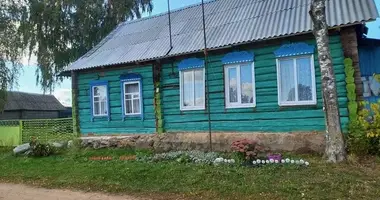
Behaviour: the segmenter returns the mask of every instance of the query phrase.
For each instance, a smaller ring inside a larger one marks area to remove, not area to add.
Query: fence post
[[[72,89],[72,112],[73,126],[73,130],[76,135],[76,136],[80,136],[79,121],[78,102],[78,86],[77,81],[78,83],[77,73],[73,71],[71,71]]]
[[[23,121],[21,120],[19,120],[19,136],[20,140],[19,138],[19,144],[23,144]]]

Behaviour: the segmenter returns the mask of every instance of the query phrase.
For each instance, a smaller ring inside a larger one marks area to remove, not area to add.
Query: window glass
[[[184,71],[183,74],[183,106],[192,106],[194,105],[193,98],[194,93],[193,88],[193,71]]]
[[[107,87],[106,85],[102,85],[100,86],[93,86],[93,97],[92,101],[93,105],[93,115],[96,116],[100,116],[107,115],[108,113],[107,91]]]
[[[204,102],[204,75],[203,70],[195,70],[194,73],[195,81],[194,85],[195,91],[195,106],[203,106]]]
[[[300,58],[296,60],[297,64],[297,69],[298,89],[298,97],[299,101],[310,101],[313,99],[312,94],[312,82],[311,63],[310,58]]]
[[[281,83],[280,81],[281,89],[281,101],[295,101],[295,81],[294,76],[295,78],[294,71],[293,60],[281,60],[280,63],[280,75]]]
[[[141,100],[140,95],[141,97],[140,90],[140,82],[125,82],[124,85],[124,103],[125,115],[138,114],[142,113],[141,112]]]
[[[241,65],[240,70],[240,76],[241,96],[241,102],[242,104],[249,103],[253,103],[253,82],[252,71],[252,67],[251,65],[245,64],[246,65]]]
[[[314,71],[314,66],[312,62],[312,56],[302,56],[298,57],[294,57],[281,59],[278,60],[279,86],[279,105],[309,105],[316,104],[315,82]]]
[[[228,68],[228,72],[229,76],[228,78],[229,84],[229,101],[230,103],[234,103],[238,102],[238,98],[237,83],[237,68]]]
[[[181,71],[181,94],[182,102],[181,109],[185,109],[189,110],[194,109],[204,109],[205,99],[205,84],[204,69],[193,69],[195,70],[191,70]]]
[[[230,65],[225,67],[225,82],[226,86],[225,90],[226,98],[226,107],[231,108],[247,107],[251,107],[255,106],[254,82],[253,67],[253,63],[244,63],[246,64]]]

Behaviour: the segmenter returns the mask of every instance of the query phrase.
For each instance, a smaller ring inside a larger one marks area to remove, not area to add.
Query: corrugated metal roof
[[[145,61],[160,58],[201,51],[204,47],[203,41],[202,18],[201,6],[197,4],[171,12],[172,23],[173,48],[170,50],[168,18],[167,13],[122,23],[94,48],[71,65],[67,71],[141,61]],[[230,45],[269,39],[284,36],[310,32],[312,28],[312,23],[308,13],[310,6],[311,0],[215,0],[205,4],[206,22],[206,28],[208,48],[213,49]],[[374,0],[327,0],[327,16],[328,24],[332,27],[364,22],[376,19],[378,15]]]
[[[67,109],[52,95],[32,94],[33,93],[16,92],[12,91],[7,93],[7,102],[6,102],[4,110],[6,111],[17,110],[24,110],[45,111],[58,111]]]

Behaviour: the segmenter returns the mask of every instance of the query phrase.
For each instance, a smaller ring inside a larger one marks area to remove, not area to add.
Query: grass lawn
[[[35,158],[15,157],[7,150],[1,149],[0,154],[0,182],[25,183],[50,188],[65,188],[78,189],[86,191],[99,191],[149,197],[156,199],[264,199],[272,200],[283,199],[378,199],[380,195],[380,162],[372,160],[361,165],[353,164],[343,164],[335,165],[325,164],[319,157],[301,156],[311,162],[311,167],[298,169],[294,166],[268,166],[260,168],[252,168],[217,166],[219,167],[190,164],[182,164],[170,162],[164,163],[144,163],[133,161],[121,161],[118,157],[134,153],[127,150],[82,150],[44,158]],[[92,161],[88,159],[93,156],[109,156],[114,159],[110,161]]]

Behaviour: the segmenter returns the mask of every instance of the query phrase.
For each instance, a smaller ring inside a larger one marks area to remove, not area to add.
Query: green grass
[[[10,154],[8,149],[0,149],[0,181],[4,182],[25,183],[50,188],[61,188],[78,189],[86,191],[98,191],[110,193],[126,194],[149,197],[156,199],[273,199],[377,199],[380,195],[380,167],[376,165],[379,161],[372,160],[361,165],[351,164],[342,164],[334,165],[324,163],[319,157],[305,156],[300,156],[312,162],[311,166],[306,168],[270,166],[261,168],[225,167],[204,166],[192,164],[162,163],[143,163],[132,161],[120,161],[118,157],[135,153],[127,150],[94,150],[70,152],[46,158],[35,158],[15,157]],[[88,159],[94,156],[113,156],[113,161],[92,161]]]

